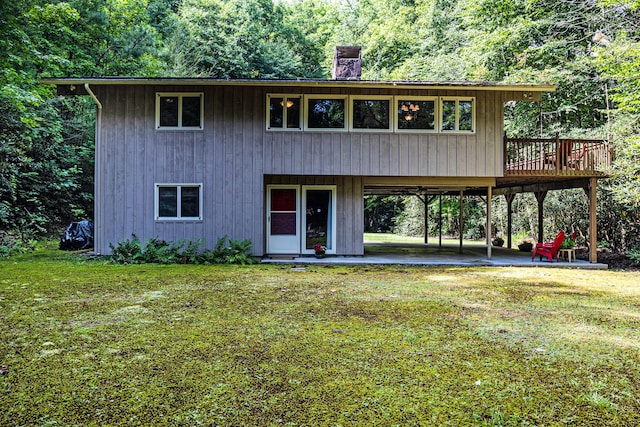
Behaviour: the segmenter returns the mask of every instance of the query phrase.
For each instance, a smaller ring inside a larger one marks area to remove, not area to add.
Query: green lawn
[[[424,237],[403,236],[391,233],[364,233],[363,238],[365,244],[370,243],[401,243],[424,244]],[[459,238],[442,237],[442,245],[459,245],[460,241]],[[486,245],[486,241],[482,240],[471,240],[465,239],[463,241],[463,245]],[[438,244],[440,240],[439,236],[428,236],[428,244]]]
[[[307,267],[305,272],[284,265],[232,266],[117,266],[98,261],[85,261],[52,251],[0,261],[0,367],[1,425],[254,426],[635,426],[640,424],[640,279],[636,273],[533,268]]]

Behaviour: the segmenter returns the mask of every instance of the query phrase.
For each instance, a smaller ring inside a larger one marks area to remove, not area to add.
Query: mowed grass
[[[306,271],[292,270],[291,266],[119,266],[48,252],[0,261],[0,367],[1,425],[256,426],[637,426],[640,422],[640,280],[637,273],[554,269],[382,267],[306,267]]]

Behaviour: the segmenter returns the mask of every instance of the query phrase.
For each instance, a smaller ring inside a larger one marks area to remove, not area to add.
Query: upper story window
[[[156,220],[202,220],[202,184],[156,184]]]
[[[307,95],[305,98],[305,130],[325,130],[342,131],[347,130],[348,117],[347,116],[347,95]]]
[[[441,100],[441,132],[475,132],[475,119],[474,98],[450,97],[443,97]]]
[[[352,106],[351,118],[352,116],[351,130],[358,131],[391,131],[391,105],[393,97],[389,96],[378,96],[374,97],[360,96],[351,96]]]
[[[476,97],[452,97],[392,95],[331,95],[319,94],[297,95],[267,94],[267,129],[276,131],[293,130],[339,132],[344,131],[361,132],[452,133],[474,133],[476,129]]]
[[[162,129],[173,130],[177,129],[192,130],[196,130],[203,129],[204,116],[203,99],[203,93],[156,93],[156,129]]]
[[[269,94],[267,105],[267,129],[280,130],[301,130],[301,95],[287,95]]]
[[[437,114],[436,110],[437,102],[437,98],[433,97],[397,97],[396,100],[397,113],[396,118],[396,131],[423,132],[437,132],[436,122]]]

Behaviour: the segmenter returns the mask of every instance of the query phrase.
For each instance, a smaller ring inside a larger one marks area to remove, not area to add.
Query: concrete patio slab
[[[516,250],[497,247],[493,247],[491,259],[487,258],[487,250],[486,246],[474,244],[463,245],[461,252],[459,246],[451,245],[444,245],[440,247],[436,244],[386,243],[367,243],[365,247],[365,256],[334,256],[328,255],[324,258],[316,258],[312,255],[289,258],[266,258],[261,261],[265,263],[280,264],[298,264],[302,265],[311,264],[340,265],[411,265],[434,266],[479,266],[514,267],[569,268],[592,269],[607,269],[608,265],[600,263],[593,263],[583,260],[578,260],[571,262],[563,261],[550,263],[546,258],[541,261],[536,257],[535,261],[531,261],[531,253],[523,252]]]

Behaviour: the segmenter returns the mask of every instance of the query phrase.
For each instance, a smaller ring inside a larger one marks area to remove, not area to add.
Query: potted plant
[[[492,245],[498,247],[502,247],[504,244],[504,239],[501,238],[501,237],[497,237],[492,240]]]
[[[314,245],[315,257],[318,258],[322,258],[325,256],[326,252],[326,247],[318,243]]]
[[[518,244],[518,247],[520,251],[527,252],[531,252],[533,248],[533,243],[529,241],[523,241],[522,243]]]
[[[575,247],[576,243],[576,241],[569,236],[566,236],[560,247],[560,249],[572,249]]]

